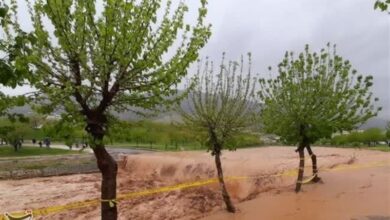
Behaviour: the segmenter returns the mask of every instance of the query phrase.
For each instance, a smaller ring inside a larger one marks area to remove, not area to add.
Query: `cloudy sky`
[[[381,103],[385,108],[381,114],[390,120],[390,15],[372,9],[374,0],[261,0],[210,0],[208,20],[213,24],[213,34],[208,44],[202,52],[203,56],[209,56],[216,60],[220,58],[222,52],[225,51],[231,59],[237,59],[242,54],[252,52],[253,56],[254,70],[259,73],[267,73],[267,66],[276,66],[281,60],[286,50],[300,52],[307,43],[315,50],[325,47],[327,42],[337,45],[338,54],[351,61],[354,68],[363,74],[370,74],[374,76],[374,94],[381,99]]]
[[[209,9],[208,20],[213,26],[212,30],[213,34],[207,45],[202,51],[202,57],[207,56],[219,62],[222,52],[226,52],[229,59],[238,59],[242,53],[253,52],[253,70],[258,73],[267,73],[267,66],[276,66],[281,60],[286,50],[299,52],[303,49],[305,44],[309,44],[313,50],[318,50],[330,42],[337,45],[338,54],[351,61],[353,66],[361,73],[374,75],[374,94],[381,99],[381,103],[385,108],[380,115],[390,119],[390,24],[390,15],[385,13],[373,10],[374,0],[249,0],[209,0],[208,9]],[[187,0],[190,10],[199,7],[199,1],[193,0]],[[20,87],[17,91],[24,91]]]

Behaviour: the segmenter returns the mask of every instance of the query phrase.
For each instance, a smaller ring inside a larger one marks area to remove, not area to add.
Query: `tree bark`
[[[226,208],[228,212],[235,213],[235,208],[231,200],[227,190],[224,182],[223,173],[220,157],[220,152],[216,152],[215,155],[215,162],[217,170],[219,183],[221,188],[222,194],[222,196],[226,205]]]
[[[116,190],[117,163],[106,150],[103,141],[104,136],[106,132],[105,125],[107,122],[105,115],[99,112],[89,112],[86,130],[93,137],[94,141],[92,149],[97,160],[97,165],[102,175],[101,192],[101,220],[117,220]]]
[[[104,145],[98,145],[93,148],[94,153],[97,160],[97,164],[100,171],[102,175],[101,192],[101,200],[102,198],[101,207],[101,220],[116,220],[117,218],[116,192],[116,185],[117,167],[117,163],[105,149]]]
[[[313,182],[317,183],[318,182],[321,180],[319,176],[318,176],[317,159],[316,155],[312,152],[310,145],[307,145],[306,147],[308,152],[310,156],[312,161],[312,165],[313,175],[314,177],[312,181]]]
[[[296,185],[295,191],[296,193],[300,192],[303,178],[304,170],[304,165],[305,161],[304,154],[304,147],[301,143],[297,150],[299,154],[299,159],[300,159],[299,163],[298,174]]]

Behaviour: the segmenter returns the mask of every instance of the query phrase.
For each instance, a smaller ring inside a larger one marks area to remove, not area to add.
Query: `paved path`
[[[61,149],[67,150],[71,149],[67,146],[63,144],[59,144],[55,143],[57,144],[52,144],[51,143],[50,148]],[[22,146],[31,147],[39,147],[39,145],[37,144],[33,145],[32,143],[27,143],[26,145],[26,143],[21,146],[24,147]],[[81,150],[81,147],[77,148],[76,147],[72,147],[71,151],[77,151]],[[92,153],[92,149],[88,148],[83,150],[85,151],[84,152]],[[42,146],[42,148],[46,148],[46,146]]]
[[[111,154],[115,154],[113,155],[120,154],[136,154],[147,153],[154,152],[150,150],[138,149],[126,148],[110,147],[110,145],[106,145],[107,147],[107,151]],[[50,148],[61,149],[68,150],[71,149],[67,146],[63,144],[56,143],[50,145]],[[40,146],[36,144],[34,145],[31,143],[26,143],[22,145],[24,146],[31,147],[38,147]],[[93,152],[91,148],[87,148],[82,151],[93,154]],[[81,150],[81,147],[77,148],[76,147],[72,147],[71,151],[77,151]]]

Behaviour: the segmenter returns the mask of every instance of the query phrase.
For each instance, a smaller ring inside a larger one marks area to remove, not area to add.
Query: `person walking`
[[[50,148],[50,146],[51,142],[50,144],[50,140],[51,139],[47,138],[45,140],[46,147],[49,148]]]

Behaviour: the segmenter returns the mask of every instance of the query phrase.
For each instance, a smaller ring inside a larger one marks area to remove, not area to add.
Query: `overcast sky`
[[[390,120],[390,15],[385,13],[373,10],[374,0],[256,0],[209,0],[209,19],[213,26],[213,34],[209,42],[202,52],[203,56],[209,56],[216,60],[220,58],[223,51],[227,53],[229,58],[236,59],[242,54],[253,52],[253,69],[259,73],[268,73],[267,66],[275,66],[281,61],[286,50],[298,52],[302,51],[305,44],[309,44],[314,51],[324,47],[328,41],[337,45],[338,54],[351,61],[354,68],[363,74],[370,74],[374,76],[374,94],[381,99],[381,104],[386,108],[380,113]]]
[[[309,44],[313,50],[318,50],[330,42],[337,45],[338,54],[351,61],[353,66],[360,73],[374,75],[374,94],[381,99],[381,104],[386,108],[380,113],[390,120],[390,57],[389,53],[390,47],[390,14],[373,10],[374,0],[244,0],[209,0],[208,22],[212,23],[212,36],[208,43],[201,53],[202,57],[207,56],[216,61],[220,60],[222,52],[226,52],[229,59],[238,59],[242,53],[252,52],[253,70],[258,73],[267,73],[267,66],[276,66],[281,60],[286,50],[298,52],[302,51],[305,44]],[[191,9],[199,7],[199,1],[193,0],[185,1]],[[25,90],[19,88],[15,93]],[[10,92],[10,90],[2,88],[3,91]]]

